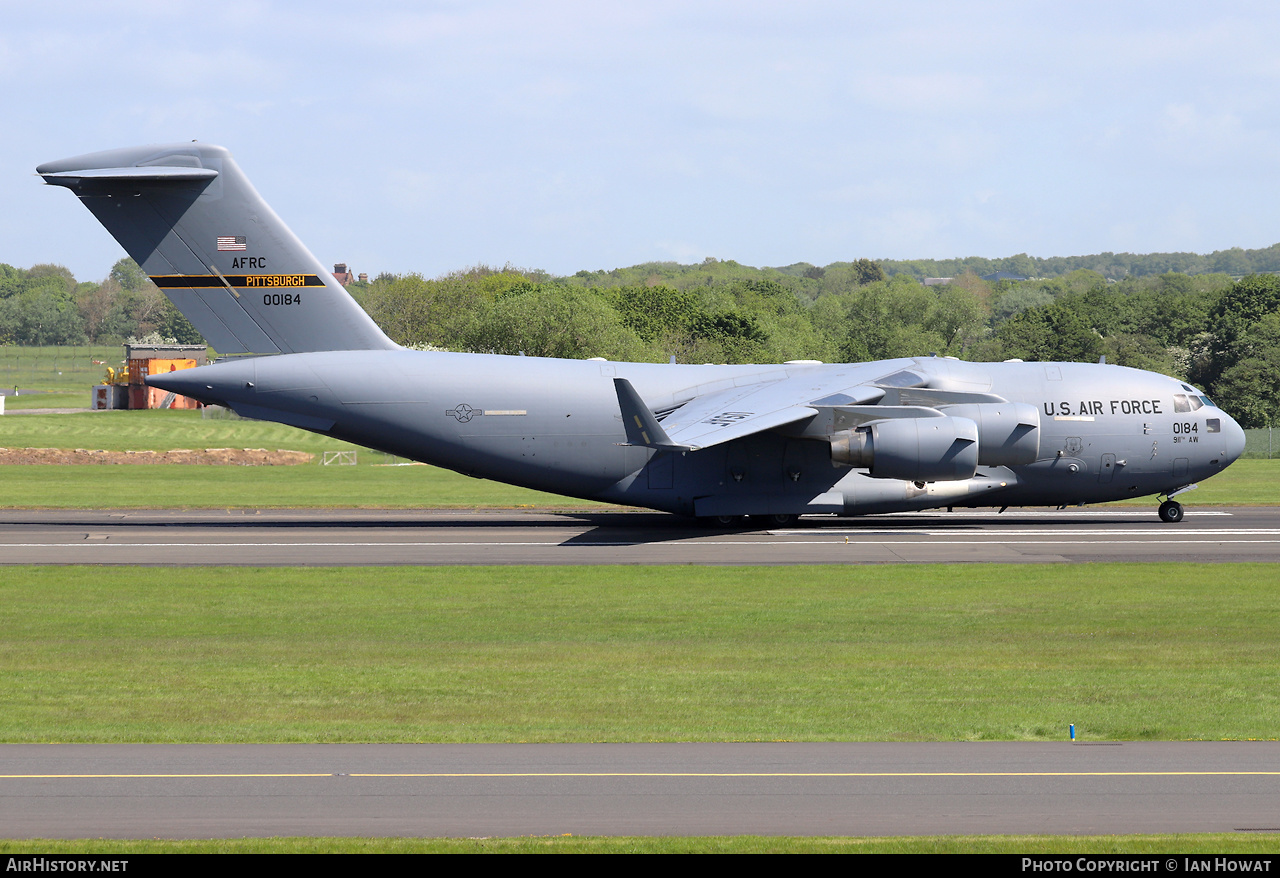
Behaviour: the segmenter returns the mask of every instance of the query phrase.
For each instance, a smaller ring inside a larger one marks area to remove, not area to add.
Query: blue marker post
[[[1074,744],[1075,738],[1075,727],[1074,723],[1069,725],[1070,735],[1070,739]]]

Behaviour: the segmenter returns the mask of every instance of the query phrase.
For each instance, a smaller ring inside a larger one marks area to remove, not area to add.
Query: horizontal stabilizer
[[[41,175],[47,183],[75,188],[85,184],[120,182],[139,184],[144,183],[153,184],[176,183],[212,180],[218,176],[218,171],[207,168],[170,167],[159,166],[155,167],[136,167],[89,169],[77,171],[52,172]]]

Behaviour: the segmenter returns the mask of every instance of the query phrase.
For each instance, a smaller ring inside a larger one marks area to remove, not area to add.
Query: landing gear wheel
[[[780,513],[752,517],[769,527],[783,527],[793,525],[798,521],[799,516],[796,514],[789,514]]]
[[[744,521],[745,517],[740,515],[720,515],[718,516],[703,516],[698,520],[704,525],[711,528],[731,529],[740,528],[744,525]]]
[[[1168,523],[1176,523],[1181,521],[1184,516],[1184,511],[1182,506],[1177,501],[1167,500],[1159,506],[1158,514],[1161,521]]]

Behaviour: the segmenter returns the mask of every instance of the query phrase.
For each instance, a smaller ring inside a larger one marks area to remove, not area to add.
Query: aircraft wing
[[[813,376],[809,375],[732,388],[699,396],[670,414],[659,424],[626,379],[615,379],[629,444],[671,450],[697,450],[807,419],[819,414],[815,405],[832,404],[815,397]],[[840,393],[841,404],[850,405],[877,401],[885,394],[885,388],[869,385],[843,389]]]

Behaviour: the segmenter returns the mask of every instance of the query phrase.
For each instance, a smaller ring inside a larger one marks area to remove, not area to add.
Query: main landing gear
[[[782,527],[794,525],[800,516],[793,514],[777,513],[779,514],[755,515],[750,516],[750,525],[746,522],[747,516],[735,515],[707,516],[702,517],[698,520],[712,528],[739,529],[737,528]]]
[[[1166,500],[1159,506],[1158,513],[1160,520],[1167,523],[1176,523],[1182,521],[1184,515],[1184,511],[1181,504],[1173,500]]]

